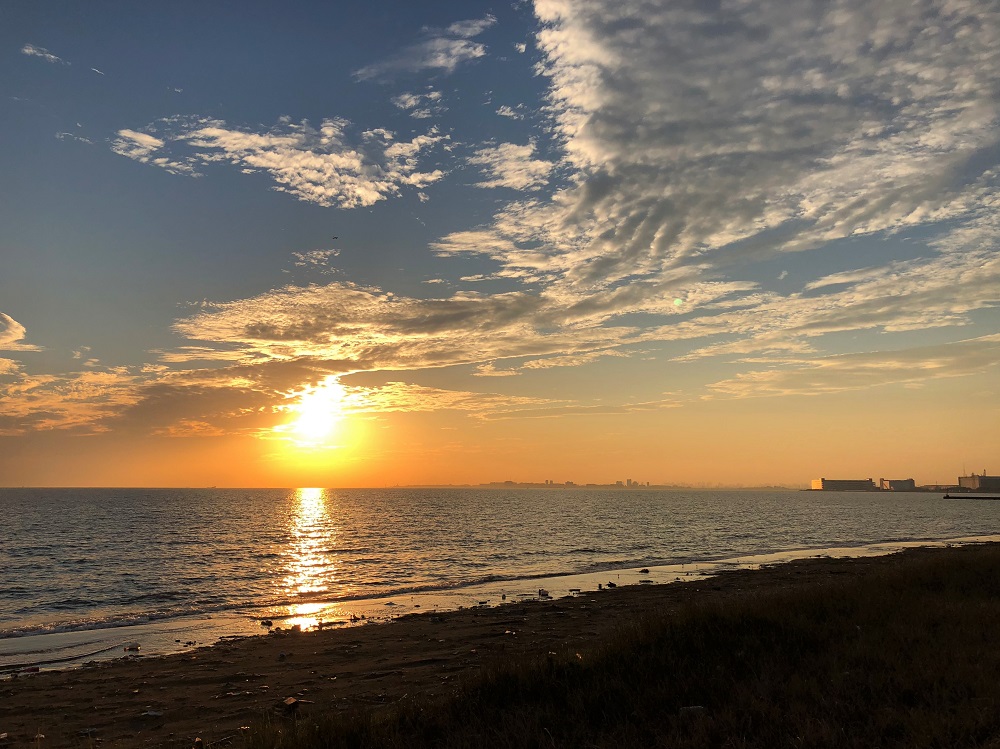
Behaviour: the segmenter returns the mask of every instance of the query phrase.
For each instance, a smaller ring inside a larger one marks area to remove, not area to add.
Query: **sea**
[[[910,547],[1000,541],[1000,502],[946,499],[935,493],[667,490],[649,488],[129,489],[24,489],[0,489],[0,676],[27,670],[76,667],[112,658],[142,658],[210,645],[225,639],[265,635],[271,629],[305,629],[387,624],[404,615],[576,594],[610,587],[699,579],[727,569],[758,567],[806,557],[879,555]]]

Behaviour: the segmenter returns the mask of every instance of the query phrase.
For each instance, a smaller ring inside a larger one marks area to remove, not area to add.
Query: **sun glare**
[[[343,403],[346,389],[334,378],[329,378],[314,386],[309,386],[293,396],[297,398],[294,403],[281,407],[292,416],[287,423],[275,427],[275,431],[301,445],[314,446],[327,444],[334,436],[343,417]]]

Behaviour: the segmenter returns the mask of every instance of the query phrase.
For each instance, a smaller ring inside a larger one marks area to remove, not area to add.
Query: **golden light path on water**
[[[296,490],[296,504],[291,517],[290,542],[286,552],[286,575],[283,581],[284,592],[290,601],[303,596],[307,601],[289,604],[287,616],[283,617],[286,626],[293,627],[297,625],[303,629],[316,628],[323,621],[342,621],[346,616],[339,606],[323,601],[324,593],[341,596],[344,590],[331,590],[330,583],[338,579],[338,564],[332,550],[336,548],[338,527],[331,519],[327,505],[332,499],[323,488],[302,488]],[[322,611],[323,619],[317,616]]]

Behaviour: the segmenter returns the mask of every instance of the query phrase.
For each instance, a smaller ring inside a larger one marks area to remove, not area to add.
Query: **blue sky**
[[[366,483],[388,472],[402,482],[531,478],[540,444],[526,435],[545,427],[548,460],[576,478],[611,479],[628,470],[656,480],[698,481],[710,456],[745,454],[757,434],[798,433],[803,419],[816,425],[812,452],[730,460],[722,481],[807,481],[813,471],[916,471],[935,453],[934,472],[946,475],[997,456],[999,407],[1000,269],[998,207],[1000,11],[990,2],[635,2],[538,0],[511,4],[437,3],[173,5],[154,10],[106,4],[10,3],[0,8],[0,182],[0,438],[18,444],[18,459],[1,465],[12,483],[116,481],[110,468],[95,475],[58,457],[85,441],[95,462],[110,463],[123,445],[197,445],[203,451],[273,450],[305,395],[327,392],[325,418],[409,436],[390,450],[346,435],[296,443],[316,481]],[[898,427],[844,448],[830,435],[872,419]],[[728,408],[737,427],[726,437],[680,439]],[[956,442],[941,446],[932,425],[949,415],[978,425]],[[255,477],[260,482],[297,481],[290,470]],[[617,458],[600,445],[606,434],[620,435]],[[145,483],[159,479],[139,473],[120,480]]]

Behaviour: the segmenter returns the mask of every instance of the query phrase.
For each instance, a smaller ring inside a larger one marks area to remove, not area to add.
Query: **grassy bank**
[[[804,590],[738,596],[710,605],[693,603],[668,616],[630,623],[598,647],[582,652],[559,652],[540,659],[492,662],[448,699],[427,700],[413,694],[392,706],[345,714],[323,712],[321,705],[310,705],[294,718],[268,717],[241,739],[251,749],[342,747],[938,747],[1000,745],[1000,549],[976,546],[899,560],[861,578],[835,575]]]

